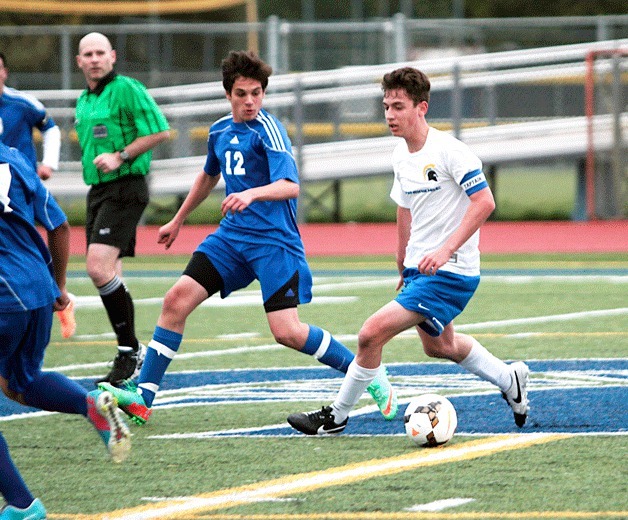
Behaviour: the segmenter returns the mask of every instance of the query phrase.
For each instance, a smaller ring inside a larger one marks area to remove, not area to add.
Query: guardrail
[[[540,161],[558,157],[583,158],[587,151],[587,122],[585,117],[577,117],[554,120],[538,121],[463,129],[462,138],[487,166],[517,162]],[[300,178],[304,183],[392,173],[391,154],[400,138],[384,137],[305,145],[302,149]],[[160,195],[186,194],[205,163],[205,156],[153,160],[151,175],[151,191]],[[86,195],[88,187],[83,183],[81,164],[76,162],[61,162],[59,171],[46,184],[53,195],[60,197]],[[610,151],[614,145],[614,123],[612,115],[595,116],[595,147],[598,152]],[[621,124],[624,133],[628,132],[628,113],[622,113]]]
[[[109,24],[79,25],[12,25],[0,27],[0,39],[13,57],[12,80],[19,89],[55,86],[64,90],[83,85],[82,75],[74,66],[74,57],[80,37],[92,30],[108,34],[116,48],[120,70],[133,75],[151,87],[204,81],[220,78],[220,59],[230,49],[251,48],[257,50],[276,72],[324,70],[359,65],[396,62],[433,56],[443,57],[448,53],[491,52],[507,48],[521,49],[628,37],[628,15],[496,18],[427,18],[418,14],[425,9],[413,9],[409,2],[402,2],[400,8],[406,13],[366,20],[288,21],[272,15],[262,22],[238,23],[192,23],[160,21],[158,14],[142,23],[130,23],[125,17]],[[31,71],[19,70],[20,57],[27,54]],[[41,64],[33,64],[31,48],[37,43]]]
[[[402,65],[418,66],[431,77],[433,102],[430,107],[430,118],[435,121],[450,121],[457,137],[466,121],[481,122],[488,124],[532,118],[542,119],[557,117],[585,115],[578,100],[573,99],[575,88],[584,90],[585,56],[592,50],[615,48],[628,48],[628,39],[555,47],[474,55],[452,58],[396,63],[366,67],[351,67],[335,70],[271,76],[265,102],[266,108],[278,114],[291,132],[295,145],[365,136],[381,135],[382,120],[380,79],[384,73]],[[214,119],[231,110],[220,81],[198,84],[149,89],[172,124],[177,144],[159,147],[155,153],[158,158],[184,157],[203,152],[196,143],[206,140],[206,130]],[[65,143],[76,143],[73,126],[74,106],[80,90],[42,91],[29,91],[42,101],[61,128]],[[62,160],[78,160],[80,151],[76,145],[62,148]],[[611,59],[595,64],[599,71],[611,70]],[[513,97],[512,102],[501,101]]]

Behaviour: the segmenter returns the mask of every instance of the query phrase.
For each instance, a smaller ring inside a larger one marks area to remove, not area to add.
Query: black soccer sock
[[[135,336],[135,323],[134,319],[135,317],[133,300],[130,293],[124,284],[127,302],[127,306],[129,319],[129,323],[130,329],[133,333],[133,335],[138,342]]]
[[[99,294],[107,312],[108,316],[118,340],[118,345],[131,347],[136,351],[139,345],[134,328],[134,308],[131,296],[122,280],[116,275],[112,280],[103,286],[98,288]]]

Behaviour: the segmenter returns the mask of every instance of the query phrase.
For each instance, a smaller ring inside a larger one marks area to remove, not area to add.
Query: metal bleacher
[[[431,77],[433,101],[436,94],[450,101],[449,115],[431,118],[432,106],[427,120],[436,126],[446,126],[471,147],[487,166],[558,158],[579,159],[587,154],[587,121],[583,114],[583,100],[579,97],[580,108],[566,116],[533,113],[528,117],[504,117],[493,108],[492,93],[501,85],[511,86],[514,91],[536,85],[577,84],[582,91],[585,74],[585,58],[590,51],[621,49],[628,52],[628,39],[517,51],[512,51],[372,66],[351,67],[335,70],[271,76],[264,105],[267,109],[278,114],[290,131],[303,183],[351,178],[390,173],[390,154],[398,138],[383,136],[387,131],[382,118],[380,81],[383,74],[399,66],[409,65],[418,67]],[[202,84],[155,88],[151,92],[175,129],[176,141],[171,144],[171,157],[158,157],[153,160],[151,179],[152,194],[185,195],[204,163],[204,156],[191,152],[195,140],[206,141],[208,124],[231,109],[219,81]],[[88,191],[81,178],[81,169],[79,160],[61,161],[59,171],[46,183],[55,196],[81,196]],[[620,116],[600,115],[594,119],[596,150],[609,150],[616,145],[618,118],[623,147],[628,126],[628,113],[624,112]],[[73,103],[80,91],[32,91],[49,109],[55,120],[72,121]],[[461,92],[483,91],[484,116],[466,118]],[[354,105],[368,107],[362,113],[341,118],[333,116]],[[602,60],[595,66],[611,71],[611,60]],[[318,113],[331,114],[326,121],[311,115]],[[64,130],[66,137],[72,133],[72,128]]]
[[[461,137],[486,165],[559,158],[582,158],[587,152],[587,122],[584,117],[567,118],[470,128],[462,131]],[[304,145],[302,151],[300,178],[305,182],[309,182],[386,174],[391,172],[390,156],[399,139],[394,137],[379,137]],[[186,194],[204,164],[205,156],[154,160],[151,175],[151,189],[154,194],[167,195]],[[83,184],[80,161],[62,163],[60,169],[47,183],[49,189],[55,196],[84,196],[88,188]],[[613,118],[609,115],[595,117],[595,146],[598,151],[610,151],[614,143]],[[628,112],[622,114],[621,124],[624,131],[628,130]]]

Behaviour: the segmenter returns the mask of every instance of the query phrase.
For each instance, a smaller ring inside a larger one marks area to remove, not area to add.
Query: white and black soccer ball
[[[404,413],[404,422],[407,435],[415,444],[425,447],[432,447],[444,444],[452,438],[457,426],[457,414],[451,402],[445,397],[435,394],[424,394],[411,400]]]

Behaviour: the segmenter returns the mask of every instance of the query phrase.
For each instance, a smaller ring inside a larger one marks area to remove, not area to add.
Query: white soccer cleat
[[[114,396],[109,392],[98,389],[92,391],[87,394],[88,419],[92,422],[106,446],[113,462],[118,463],[123,462],[129,455],[131,447],[131,433],[120,412],[117,407],[117,402]]]
[[[512,372],[512,382],[511,386],[507,392],[502,392],[502,395],[512,409],[514,414],[514,419],[517,426],[521,428],[525,424],[530,407],[529,406],[527,387],[530,372],[528,366],[522,362],[515,362],[510,365]]]

